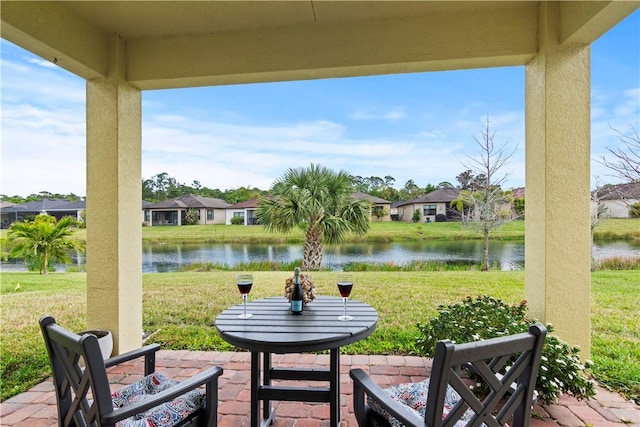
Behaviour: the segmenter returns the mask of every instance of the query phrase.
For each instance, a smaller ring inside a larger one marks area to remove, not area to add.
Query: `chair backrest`
[[[97,338],[93,334],[79,335],[60,327],[52,317],[42,317],[39,322],[45,342],[51,365],[57,402],[59,426],[100,426],[101,414],[112,410],[111,394],[104,362]]]
[[[445,339],[437,344],[430,378],[425,425],[429,427],[452,426],[464,416],[468,427],[485,426],[502,426],[508,423],[513,427],[529,426],[533,398],[543,345],[546,335],[546,328],[540,324],[530,325],[529,332],[457,345]],[[485,385],[488,390],[481,398],[476,397],[469,387],[462,375],[469,371],[473,372],[478,382]],[[443,419],[443,408],[448,384],[459,394],[460,400]]]

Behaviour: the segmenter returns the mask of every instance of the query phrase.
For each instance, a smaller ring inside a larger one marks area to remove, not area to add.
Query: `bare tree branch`
[[[480,138],[473,137],[479,147],[479,154],[477,158],[469,157],[469,162],[462,164],[469,170],[475,173],[476,177],[469,192],[461,202],[466,203],[470,206],[469,217],[478,230],[483,233],[484,243],[482,271],[488,271],[489,236],[492,231],[500,227],[506,219],[505,211],[507,206],[510,213],[513,196],[511,192],[502,190],[502,186],[508,177],[508,173],[502,174],[502,170],[516,150],[517,146],[512,150],[508,149],[508,142],[496,147],[495,140],[495,131],[491,131],[490,120],[487,115],[486,121],[482,126]]]
[[[618,139],[623,144],[616,149],[609,148],[607,149],[611,155],[608,159],[603,154],[598,162],[614,172],[611,176],[630,182],[640,181],[640,136],[637,129],[630,125],[628,134],[611,127],[612,130],[618,134]]]

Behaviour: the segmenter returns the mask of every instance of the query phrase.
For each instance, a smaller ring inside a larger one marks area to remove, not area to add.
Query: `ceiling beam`
[[[39,1],[0,1],[0,15],[2,19],[1,32],[2,37],[11,42],[85,79],[92,79],[104,77],[108,71],[107,35],[57,2]]]
[[[518,7],[495,10],[410,17],[307,25],[245,32],[234,32],[129,40],[128,45],[128,81],[140,89],[149,89],[352,76],[514,65],[523,65],[537,53],[537,7],[533,1],[530,7]]]
[[[636,0],[616,0],[612,1],[564,1],[559,3],[560,7],[560,44],[579,44],[586,45],[590,44],[600,37],[634,11],[640,7],[640,1]]]

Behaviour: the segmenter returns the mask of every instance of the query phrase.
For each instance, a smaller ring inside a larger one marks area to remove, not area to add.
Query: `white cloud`
[[[47,68],[58,68],[57,65],[49,61],[44,60],[39,58],[35,58],[33,57],[31,58],[27,58],[27,61],[35,65],[36,65]]]
[[[507,186],[524,186],[524,114],[521,94],[499,93],[502,103],[491,103],[481,89],[453,96],[447,91],[437,92],[427,101],[409,93],[392,90],[395,77],[387,75],[379,92],[375,88],[364,96],[347,99],[328,82],[317,82],[309,86],[321,91],[325,107],[315,104],[306,108],[303,97],[293,100],[285,96],[273,103],[285,107],[285,112],[253,107],[264,98],[252,99],[244,85],[239,98],[233,98],[233,87],[225,88],[222,102],[213,103],[219,93],[209,88],[206,97],[199,90],[155,92],[150,96],[143,95],[142,175],[145,179],[163,171],[186,185],[197,179],[207,187],[223,189],[252,186],[266,189],[289,168],[316,163],[362,176],[394,176],[398,189],[410,178],[421,186],[447,181],[455,183],[455,176],[465,169],[461,163],[479,152],[473,138],[481,135],[483,121],[488,115],[498,143],[506,142],[519,147],[506,168],[511,174]],[[47,61],[21,52],[2,41],[2,192],[23,195],[44,191],[85,195],[85,82]],[[592,90],[592,157],[596,158],[619,143],[613,128],[625,130],[629,123],[639,125],[640,89],[637,85],[626,90],[613,90],[605,82],[594,82]],[[594,162],[592,172],[601,174],[605,172]],[[304,81],[291,86],[299,89]],[[459,77],[471,76],[470,71]]]
[[[386,111],[380,108],[370,107],[362,108],[352,113],[349,117],[353,120],[366,121],[372,121],[376,120],[387,121],[392,122],[401,120],[406,117],[406,113],[404,108],[400,107],[396,107]],[[382,110],[380,111],[372,112],[369,110]]]

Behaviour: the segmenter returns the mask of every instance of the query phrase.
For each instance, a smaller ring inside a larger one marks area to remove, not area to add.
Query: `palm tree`
[[[352,198],[353,190],[351,177],[346,171],[335,172],[319,165],[312,164],[307,168],[288,169],[282,177],[274,182],[269,196],[261,198],[257,213],[258,222],[272,232],[288,232],[294,227],[299,226],[305,230],[305,240],[302,269],[306,271],[320,270],[322,262],[323,241],[327,243],[337,243],[343,240],[350,231],[359,235],[366,234],[369,228],[370,205],[366,200],[356,200]]]
[[[470,214],[470,209],[472,201],[472,194],[470,190],[462,189],[456,198],[450,202],[450,206],[454,208],[461,213],[462,224],[466,224],[468,218],[464,213]]]
[[[72,228],[77,222],[73,217],[64,217],[57,222],[54,217],[42,214],[35,217],[34,221],[16,222],[11,225],[8,234],[9,239],[16,243],[9,255],[15,258],[23,258],[30,264],[38,268],[40,274],[47,274],[50,262],[59,262],[68,263],[72,262],[65,250],[72,249],[83,250],[80,242],[70,239]]]

